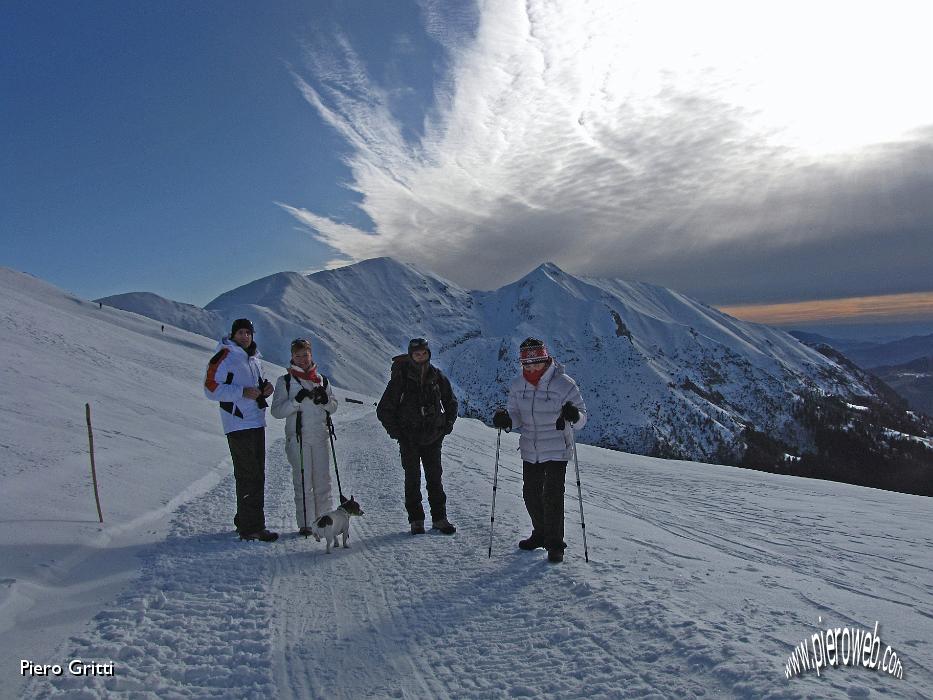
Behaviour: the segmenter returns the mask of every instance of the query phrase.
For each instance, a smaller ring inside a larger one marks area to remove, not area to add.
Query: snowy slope
[[[289,341],[301,333],[316,338],[318,358],[337,384],[377,396],[384,386],[389,358],[404,348],[407,338],[422,335],[431,340],[434,362],[447,371],[460,397],[462,414],[488,419],[494,407],[504,402],[507,382],[517,371],[517,346],[526,335],[541,336],[581,386],[593,415],[581,436],[590,443],[636,452],[706,460],[736,459],[743,449],[742,431],[748,426],[803,449],[809,448],[792,410],[804,392],[855,397],[873,394],[861,377],[775,328],[739,321],[675,291],[641,283],[573,277],[548,262],[514,283],[491,292],[469,292],[433,274],[385,257],[305,276],[294,273],[272,275],[226,293],[210,303],[206,309],[229,320],[243,314],[255,319],[267,357],[285,363]],[[159,307],[139,298],[136,310],[158,319]]]
[[[489,511],[496,433],[474,420],[461,419],[445,445],[445,475],[451,519],[460,527],[456,536],[407,536],[397,452],[374,418],[372,403],[340,404],[337,451],[344,488],[359,500],[367,514],[355,522],[350,549],[325,555],[323,545],[297,537],[281,424],[270,425],[266,493],[268,522],[286,535],[275,545],[237,542],[230,523],[234,489],[214,407],[200,397],[199,379],[212,343],[168,328],[164,339],[149,320],[80,301],[24,276],[5,271],[0,276],[6,387],[36,400],[9,405],[0,424],[3,461],[3,600],[3,697],[446,698],[795,697],[929,697],[933,692],[933,529],[928,498],[702,464],[650,459],[583,445],[579,448],[590,562],[584,563],[574,482],[568,477],[566,563],[548,566],[541,552],[519,553],[514,543],[529,530],[521,499],[517,435],[503,435],[493,555],[488,559]],[[903,659],[903,680],[860,668],[837,668],[787,681],[783,666],[794,645],[825,626],[873,627],[877,619],[882,640]],[[104,490],[105,527],[95,524],[80,437],[84,397],[99,407],[100,466],[117,491]],[[71,658],[114,664],[115,677],[18,677],[19,658],[64,665]],[[80,565],[59,554],[77,545],[90,550]],[[48,388],[47,375],[65,365],[70,373]],[[53,426],[44,416],[51,404],[62,413]],[[23,591],[39,597],[31,608],[22,602]]]
[[[152,293],[139,292],[137,293],[119,294],[95,300],[105,305],[157,319],[162,323],[169,324],[208,337],[219,337],[230,325],[221,314],[209,311],[193,305],[169,300]]]
[[[0,407],[0,511],[4,525],[0,532],[0,644],[4,669],[12,668],[13,659],[45,656],[51,639],[63,638],[97,611],[137,571],[136,553],[147,544],[164,538],[169,516],[177,506],[212,488],[230,470],[216,409],[203,398],[199,383],[216,342],[167,325],[165,332],[151,319],[81,300],[28,275],[0,267],[0,381],[8,397]],[[90,473],[85,403],[91,403],[97,467],[105,525],[98,524]]]

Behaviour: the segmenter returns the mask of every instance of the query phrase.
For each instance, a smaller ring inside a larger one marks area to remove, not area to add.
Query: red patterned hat
[[[550,358],[546,347],[543,341],[530,337],[521,343],[520,348],[520,363],[523,365],[546,361]]]

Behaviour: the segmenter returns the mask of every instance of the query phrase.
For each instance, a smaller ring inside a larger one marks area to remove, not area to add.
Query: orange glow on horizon
[[[718,307],[723,312],[743,320],[772,325],[825,321],[871,321],[880,322],[924,318],[933,319],[933,292],[872,296],[784,303],[728,306]]]

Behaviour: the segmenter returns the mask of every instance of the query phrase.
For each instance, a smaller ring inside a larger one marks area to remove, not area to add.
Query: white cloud
[[[487,287],[509,281],[544,260],[553,260],[575,272],[595,271],[639,278],[639,270],[652,269],[653,280],[676,286],[676,273],[690,257],[724,246],[756,245],[765,233],[771,245],[793,246],[796,239],[827,236],[821,227],[844,211],[833,188],[866,182],[846,174],[861,167],[868,144],[901,137],[911,128],[933,123],[933,63],[922,19],[931,17],[930,5],[915,2],[857,3],[844,2],[717,3],[496,1],[483,4],[473,33],[465,31],[469,18],[444,16],[444,3],[422,2],[427,32],[449,50],[450,76],[437,87],[437,104],[427,117],[421,142],[410,144],[389,109],[389,94],[370,79],[347,37],[339,37],[334,52],[312,52],[308,79],[295,75],[304,97],[350,146],[347,164],[373,230],[365,231],[301,209],[282,205],[342,256],[356,260],[385,254],[419,263],[466,286]]]

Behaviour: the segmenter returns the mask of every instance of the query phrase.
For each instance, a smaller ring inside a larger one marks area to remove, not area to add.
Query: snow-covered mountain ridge
[[[249,316],[257,324],[257,340],[268,359],[285,363],[289,340],[302,334],[314,337],[316,358],[335,382],[361,392],[379,394],[387,378],[389,358],[404,348],[408,338],[421,335],[431,340],[434,362],[447,371],[457,390],[463,414],[488,419],[494,407],[505,402],[507,382],[517,373],[517,345],[528,335],[540,337],[580,385],[592,417],[580,437],[586,442],[633,452],[698,460],[738,463],[745,453],[747,434],[766,434],[797,455],[812,448],[812,438],[800,423],[797,411],[807,397],[835,396],[856,402],[882,401],[870,379],[857,369],[807,346],[781,330],[738,320],[678,292],[644,283],[571,276],[552,263],[541,265],[523,278],[494,291],[468,291],[433,274],[388,258],[380,258],[305,276],[288,272],[266,277],[223,294],[205,307],[218,320],[217,333],[222,333],[234,317]],[[149,297],[124,296],[102,300],[158,319],[164,304],[154,305]],[[200,312],[189,312],[192,325],[204,323]]]

